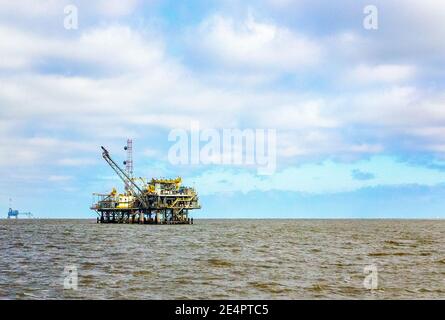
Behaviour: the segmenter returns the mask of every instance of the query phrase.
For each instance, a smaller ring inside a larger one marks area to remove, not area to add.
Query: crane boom
[[[149,207],[146,201],[143,196],[143,192],[139,186],[129,177],[127,173],[123,170],[114,162],[110,156],[108,151],[102,146],[101,147],[103,151],[102,155],[105,160],[127,186],[130,191],[141,203],[145,208],[149,208]]]

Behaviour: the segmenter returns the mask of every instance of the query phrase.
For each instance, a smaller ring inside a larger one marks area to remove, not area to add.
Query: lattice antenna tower
[[[132,139],[127,139],[127,144],[124,148],[124,149],[127,153],[127,158],[123,163],[126,167],[126,172],[130,178],[131,180],[133,177],[133,143]],[[126,189],[128,192],[128,186],[126,183]]]

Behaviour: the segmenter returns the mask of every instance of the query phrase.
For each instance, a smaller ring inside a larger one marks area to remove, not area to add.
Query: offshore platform
[[[9,209],[7,214],[7,218],[9,219],[13,218],[18,219],[19,215],[21,216],[25,216],[29,219],[33,218],[33,217],[32,213],[28,212],[20,212],[17,210],[12,209],[12,200],[10,197],[9,202]]]
[[[91,209],[98,213],[97,223],[128,223],[151,224],[193,224],[193,218],[189,218],[189,211],[195,209],[201,209],[197,193],[194,188],[181,186],[182,180],[180,177],[172,179],[159,179],[153,178],[149,180],[141,178],[133,178],[133,171],[132,140],[128,138],[127,143],[124,149],[127,151],[127,159],[122,163],[126,166],[125,170],[119,167],[116,162],[112,159],[107,149],[102,146],[102,157],[115,172],[124,183],[125,187],[125,193],[118,193],[115,187],[109,194],[93,193],[95,199]]]
[[[9,219],[13,218],[18,219],[20,214],[20,216],[25,216],[29,219],[33,218],[33,217],[32,213],[28,212],[20,212],[17,210],[12,209],[12,200],[13,199],[9,198],[9,209],[7,214],[7,218]]]
[[[19,212],[18,210],[14,210],[11,208],[9,208],[8,213],[8,219],[14,218],[15,216],[15,219],[18,219],[18,216],[25,216],[29,219],[34,217],[33,216],[30,212]]]

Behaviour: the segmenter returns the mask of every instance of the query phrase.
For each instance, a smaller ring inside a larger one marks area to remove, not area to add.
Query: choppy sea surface
[[[415,299],[445,299],[445,220],[195,220],[195,225],[124,225],[98,224],[91,220],[35,220],[0,220],[0,299]]]

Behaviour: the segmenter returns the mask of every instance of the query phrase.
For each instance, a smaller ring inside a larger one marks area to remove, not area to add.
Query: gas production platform
[[[116,162],[112,159],[108,151],[102,146],[102,157],[115,172],[125,185],[125,193],[119,194],[115,187],[109,194],[93,193],[94,201],[91,207],[98,214],[97,223],[124,223],[155,224],[193,224],[193,218],[189,218],[189,211],[195,209],[201,209],[197,193],[194,188],[181,186],[182,180],[180,177],[172,179],[159,179],[153,178],[149,180],[142,178],[133,178],[133,171],[132,140],[129,139],[124,149],[127,153],[127,159],[123,162],[125,166],[125,170],[119,167]]]

